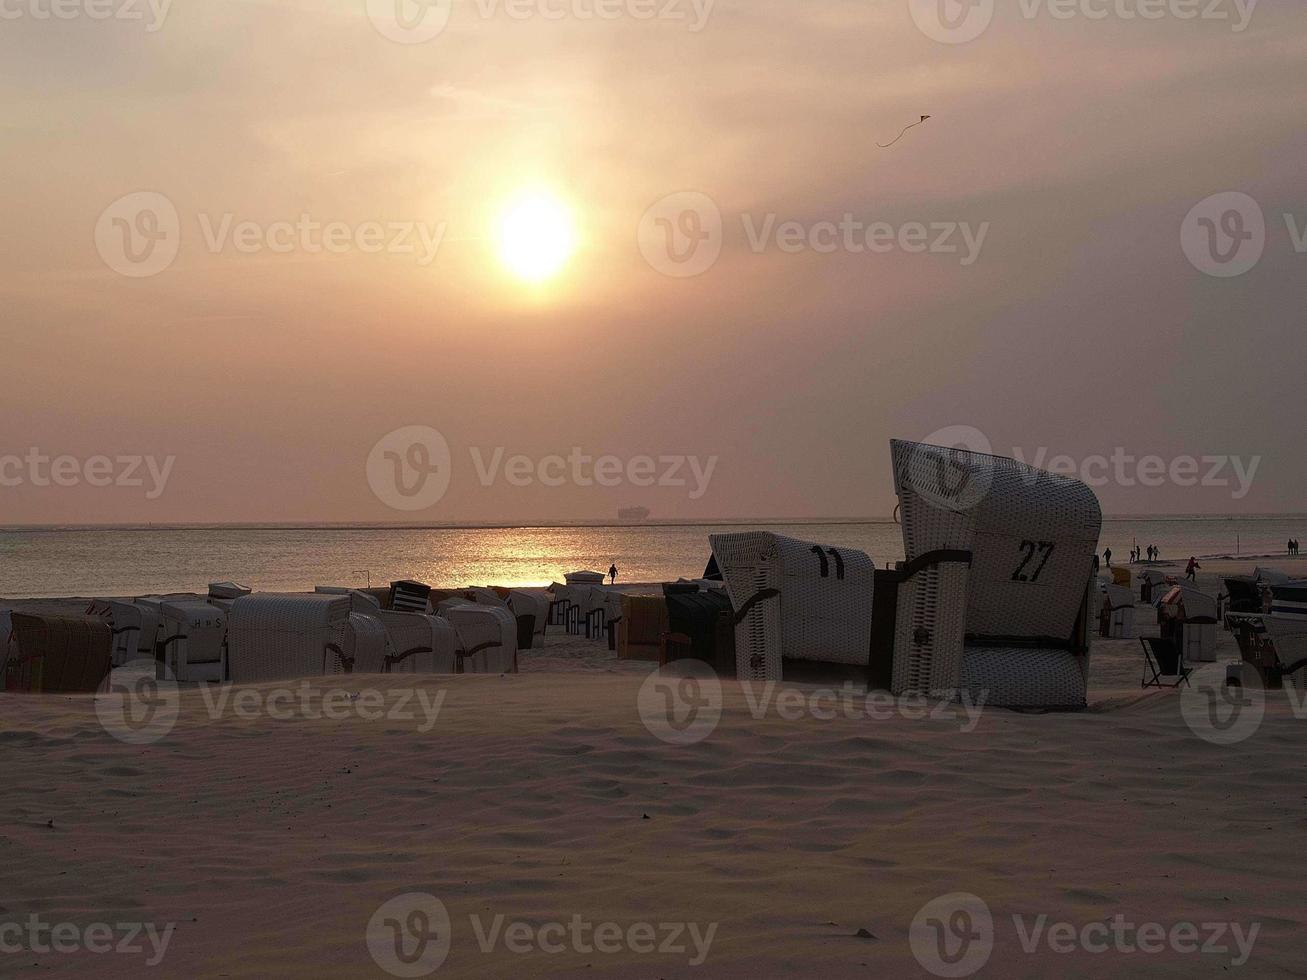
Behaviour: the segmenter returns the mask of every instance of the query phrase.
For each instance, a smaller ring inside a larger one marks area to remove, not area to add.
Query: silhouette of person
[[[611,584],[615,584],[616,579],[618,574],[618,569],[615,564],[610,565],[609,574],[608,572],[611,582]]]
[[[1192,581],[1196,581],[1196,571],[1201,568],[1201,565],[1197,562],[1196,557],[1191,556],[1188,563],[1186,571],[1186,578]]]
[[[1108,568],[1112,567],[1111,561],[1112,559],[1112,552],[1110,548],[1105,549],[1104,556],[1105,563]]]

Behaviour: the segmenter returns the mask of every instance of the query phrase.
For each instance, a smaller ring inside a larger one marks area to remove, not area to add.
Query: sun
[[[516,198],[504,211],[498,227],[498,250],[501,261],[514,276],[528,283],[541,283],[556,276],[566,264],[576,247],[576,236],[571,211],[560,199],[547,193],[533,193]]]

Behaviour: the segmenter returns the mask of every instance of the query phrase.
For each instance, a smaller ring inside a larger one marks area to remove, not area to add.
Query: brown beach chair
[[[98,620],[13,613],[9,652],[2,686],[8,692],[91,693],[96,692],[111,670],[112,646],[112,631],[108,624]]]

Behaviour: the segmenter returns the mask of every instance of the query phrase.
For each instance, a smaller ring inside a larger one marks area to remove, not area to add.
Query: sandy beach
[[[7,954],[0,962],[4,975],[139,976],[158,955],[158,975],[212,977],[429,975],[384,971],[368,950],[368,924],[385,901],[416,893],[438,898],[451,918],[441,975],[464,977],[931,976],[914,950],[912,922],[930,901],[958,892],[982,899],[994,921],[985,976],[1215,976],[1240,967],[1249,977],[1302,976],[1304,886],[1293,854],[1304,830],[1300,722],[1287,698],[1271,698],[1256,736],[1232,747],[1211,744],[1187,725],[1177,692],[1141,692],[1138,641],[1096,641],[1090,711],[1045,716],[992,710],[929,718],[895,708],[876,713],[780,710],[779,694],[723,682],[719,723],[696,745],[668,745],[642,721],[641,688],[652,664],[618,661],[599,644],[555,635],[524,657],[520,675],[499,677],[347,677],[287,685],[312,706],[273,713],[266,700],[278,684],[241,689],[243,709],[210,690],[182,690],[174,725],[152,745],[125,744],[102,725],[93,696],[0,696],[5,780],[0,913],[15,922],[143,924],[138,953]],[[1062,953],[1034,924],[1109,922],[1120,915],[1126,924],[1223,924],[1225,952]],[[334,721],[318,710],[331,690],[377,699],[385,712],[344,711]],[[821,686],[783,684],[809,705]],[[1222,632],[1222,660],[1238,652]],[[1208,589],[1224,567],[1204,568]]]

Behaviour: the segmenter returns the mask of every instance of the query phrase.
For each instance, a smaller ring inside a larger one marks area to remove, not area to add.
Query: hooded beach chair
[[[1181,648],[1185,663],[1214,662],[1217,658],[1217,621],[1218,603],[1216,599],[1190,586],[1177,584],[1163,594],[1158,603],[1159,621],[1162,635],[1174,641]]]
[[[32,615],[13,612],[6,615],[7,636],[0,662],[0,691],[46,693],[88,693],[97,691],[111,670],[112,633],[109,625],[101,619]]]
[[[352,612],[332,629],[325,672],[329,674],[380,674],[386,672],[386,662],[389,650],[387,630],[379,618],[380,608],[373,605],[369,613]]]
[[[227,679],[227,611],[201,597],[139,598],[138,604],[157,609],[160,620],[156,644],[156,659],[161,669],[160,676],[183,682],[219,682]]]
[[[900,566],[893,666],[893,693],[954,697],[967,693],[996,707],[1077,708],[1086,705],[1089,661],[1088,641],[1090,589],[1095,587],[1094,560],[1102,524],[1101,508],[1092,490],[1077,480],[1048,473],[1011,459],[896,440],[890,444],[896,491],[899,497],[906,561]]]
[[[1128,587],[1115,584],[1108,584],[1102,587],[1103,602],[1100,607],[1099,622],[1100,637],[1115,639],[1128,639],[1135,637],[1135,625],[1136,609],[1133,590]]]
[[[506,611],[513,617],[516,624],[516,646],[518,650],[528,650],[533,647],[537,621],[534,602],[521,602],[524,611],[518,612],[514,607],[509,589],[499,590],[489,587],[473,587],[466,590],[467,598],[476,604],[500,608]]]
[[[736,674],[741,680],[781,680],[783,659],[869,665],[875,565],[863,551],[817,544],[766,532],[745,532],[709,536],[712,553],[734,609]]]
[[[228,617],[228,677],[233,682],[262,682],[321,676],[343,669],[338,661],[343,653],[337,642],[341,625],[349,619],[350,597],[334,595],[258,593],[234,599]]]
[[[517,673],[518,669],[516,640],[517,632],[516,620],[508,610],[456,600],[446,600],[440,604],[439,614],[451,623],[458,636],[458,673],[477,674]]]
[[[450,623],[442,617],[424,613],[382,611],[375,616],[385,627],[388,642],[384,668],[386,673],[426,674],[453,674],[458,672],[458,638]]]
[[[112,661],[114,668],[140,660],[154,660],[160,620],[159,608],[154,605],[115,600],[96,600],[88,610],[89,614],[101,618],[110,626],[112,637]]]
[[[427,613],[430,608],[431,587],[418,582],[405,580],[392,583],[388,608],[395,611],[406,612]]]

